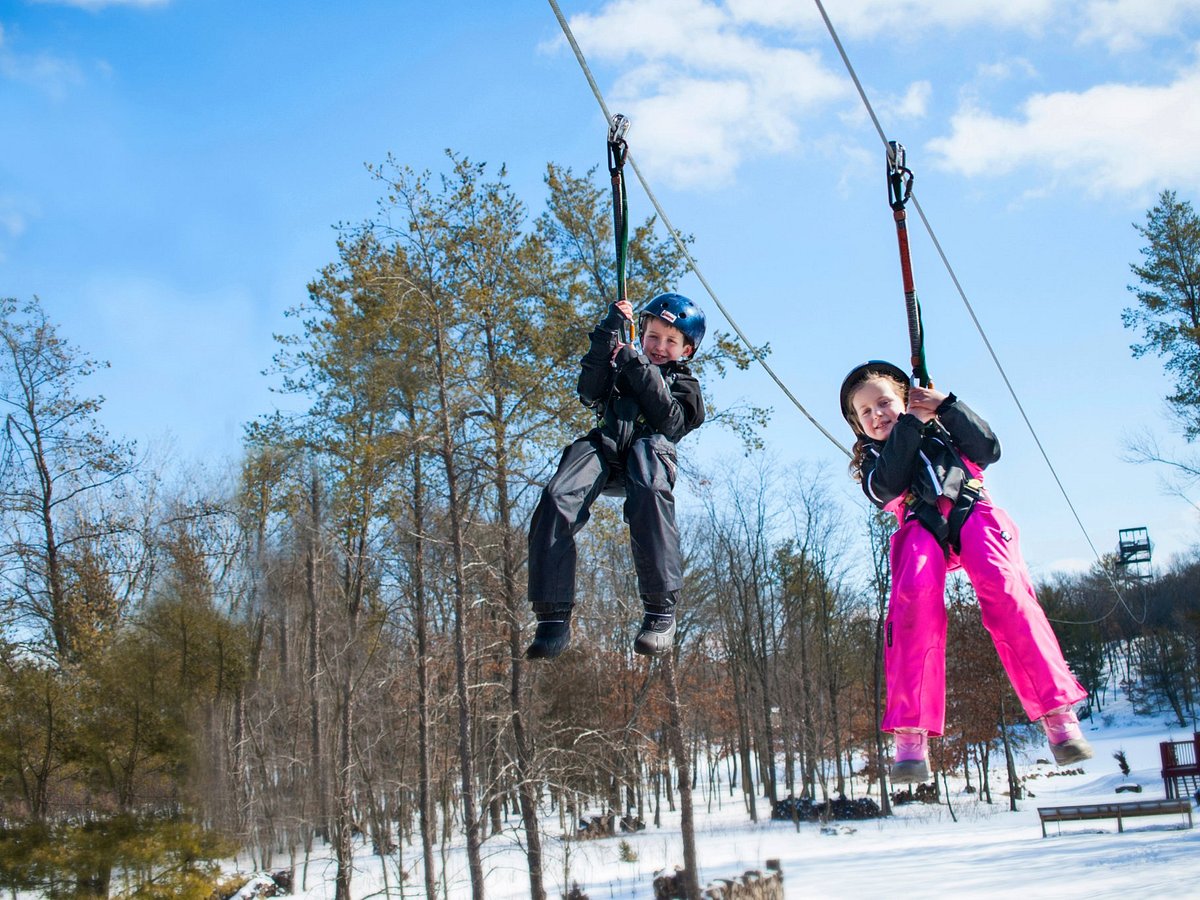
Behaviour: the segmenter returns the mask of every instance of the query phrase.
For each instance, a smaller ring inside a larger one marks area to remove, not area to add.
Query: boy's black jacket
[[[591,346],[582,360],[578,391],[582,403],[603,415],[599,430],[603,436],[612,442],[618,452],[625,452],[634,437],[658,432],[674,443],[704,422],[705,409],[698,381],[682,361],[657,366],[644,355],[625,347],[617,354],[615,367],[613,361],[623,318],[615,306],[611,306],[607,315],[590,334]]]

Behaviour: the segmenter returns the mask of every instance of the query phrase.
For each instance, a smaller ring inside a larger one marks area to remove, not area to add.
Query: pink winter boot
[[[929,779],[930,772],[927,760],[927,732],[922,729],[898,729],[894,732],[895,750],[895,758],[890,770],[890,777],[893,784],[921,783]]]
[[[1072,707],[1068,705],[1050,711],[1040,720],[1048,738],[1056,764],[1062,766],[1081,761],[1093,757],[1093,751],[1088,741],[1083,737],[1077,716]]]

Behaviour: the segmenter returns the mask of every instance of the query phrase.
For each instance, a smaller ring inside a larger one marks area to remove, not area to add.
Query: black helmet
[[[698,348],[705,334],[706,324],[704,312],[690,299],[678,293],[662,293],[650,300],[639,312],[639,328],[647,317],[655,317],[679,329],[693,348],[693,355]]]
[[[892,363],[880,360],[871,360],[852,369],[843,380],[840,391],[840,402],[842,413],[852,427],[856,426],[856,417],[849,405],[851,396],[856,388],[871,375],[883,375],[893,378],[903,385],[909,385],[910,377],[901,369]]]

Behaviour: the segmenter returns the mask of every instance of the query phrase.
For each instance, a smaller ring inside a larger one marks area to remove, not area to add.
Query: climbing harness
[[[628,233],[628,204],[624,175],[624,167],[628,152],[628,145],[624,137],[630,126],[630,120],[619,113],[612,116],[608,129],[607,146],[608,166],[611,179],[613,203],[614,231],[617,271],[616,301],[627,301]],[[632,318],[623,325],[624,343],[637,346],[637,324]]]
[[[922,387],[929,387],[932,383],[928,373],[925,356],[923,327],[920,308],[913,277],[907,230],[905,205],[911,196],[913,183],[913,173],[906,165],[906,154],[903,145],[895,141],[888,141],[887,172],[889,200],[896,226],[909,334],[912,383]]]

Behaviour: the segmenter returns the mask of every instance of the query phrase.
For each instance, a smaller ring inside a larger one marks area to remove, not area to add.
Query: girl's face
[[[899,417],[905,410],[904,402],[893,383],[889,379],[869,378],[853,392],[850,398],[850,404],[859,425],[865,435],[877,441],[885,441]]]
[[[657,318],[647,318],[641,341],[643,351],[654,364],[659,365],[689,357],[692,349],[679,329]]]

